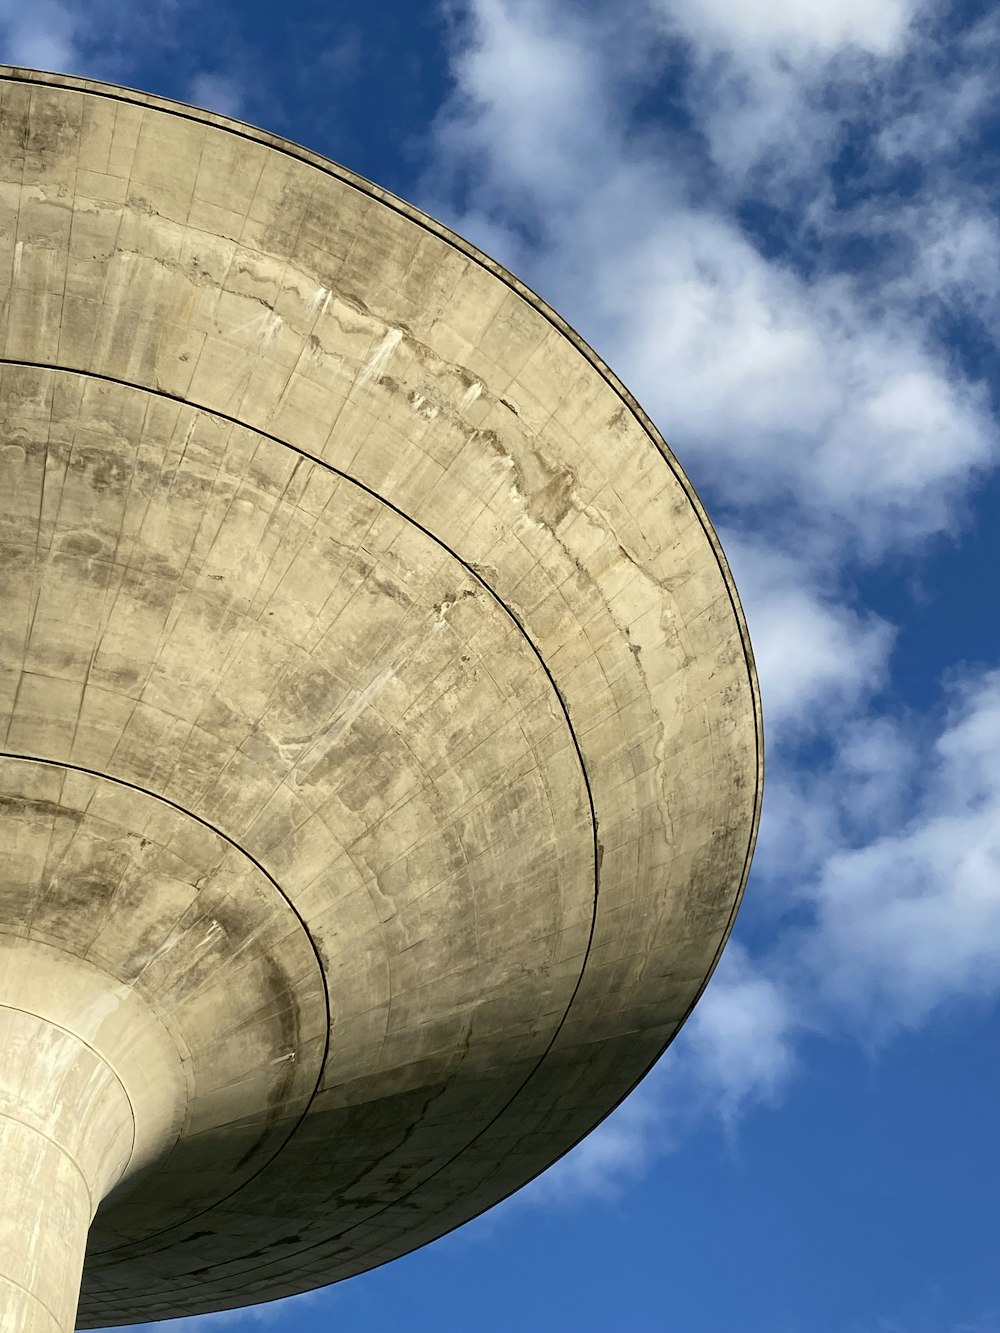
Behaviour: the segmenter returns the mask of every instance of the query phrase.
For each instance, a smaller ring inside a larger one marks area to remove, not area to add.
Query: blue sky
[[[998,1333],[997,999],[1000,983],[1000,506],[998,422],[1000,15],[984,5],[861,0],[463,0],[442,4],[146,3],[137,10],[120,0],[0,0],[0,47],[4,61],[106,78],[233,113],[335,158],[437,215],[513,269],[572,322],[636,393],[678,453],[720,530],[743,596],[760,669],[770,752],[764,825],[746,902],[726,957],[694,1017],[650,1078],[596,1134],[528,1190],[451,1237],[396,1264],[304,1299],[173,1325],[186,1331],[567,1330],[633,1333]]]

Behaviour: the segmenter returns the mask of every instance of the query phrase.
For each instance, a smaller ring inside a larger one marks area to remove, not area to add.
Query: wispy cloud
[[[887,0],[874,4],[861,0],[846,0],[833,8],[820,0],[736,0],[654,0],[653,8],[668,26],[674,26],[689,36],[699,52],[727,51],[746,64],[782,59],[800,64],[812,64],[832,57],[848,48],[885,56],[897,52],[919,7],[911,0]]]
[[[669,1150],[675,1140],[675,1130],[667,1110],[668,1100],[661,1071],[654,1070],[645,1082],[591,1134],[528,1187],[516,1204],[571,1205],[584,1197],[614,1198],[645,1170],[651,1158]]]
[[[842,1012],[853,1012],[878,1030],[919,1023],[940,1004],[955,997],[996,994],[1000,967],[1000,673],[992,672],[969,681],[957,690],[954,717],[922,757],[920,780],[910,816],[863,845],[839,847],[824,862],[809,893],[816,909],[815,927],[801,945],[822,993]]]
[[[888,659],[894,635],[892,627],[879,617],[842,601],[835,580],[825,580],[822,571],[761,536],[723,532],[723,541],[742,597],[753,618],[752,639],[769,733],[782,740],[829,730],[855,712],[885,680]]]
[[[0,62],[53,72],[134,82],[140,68],[155,66],[156,59],[168,52],[174,85],[165,91],[184,97],[191,103],[228,115],[245,116],[250,98],[250,80],[241,67],[246,52],[240,43],[226,42],[228,64],[203,66],[201,51],[187,48],[182,40],[186,26],[202,17],[192,0],[169,0],[144,12],[142,23],[136,24],[134,8],[122,0],[95,0],[86,7],[61,0],[38,0],[28,5],[0,0]]]
[[[225,73],[202,71],[195,74],[190,83],[190,100],[194,105],[226,115],[238,118],[244,112],[247,101],[247,91],[242,81],[232,73]]]
[[[58,72],[73,73],[79,70],[80,55],[77,43],[80,21],[73,7],[50,0],[41,0],[31,5],[16,3],[12,0],[0,0],[0,59],[9,64]]]

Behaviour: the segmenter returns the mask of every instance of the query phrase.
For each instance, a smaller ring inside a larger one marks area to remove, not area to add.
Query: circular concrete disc
[[[747,872],[760,802],[761,746],[757,689],[741,610],[716,537],[671,452],[614,376],[551,310],[496,264],[410,206],[306,150],[220,117],[106,85],[9,69],[0,75],[0,277],[4,326],[0,372],[0,932],[22,946],[61,950],[133,987],[184,1057],[186,1107],[170,1147],[108,1196],[93,1225],[79,1316],[82,1328],[197,1313],[286,1295],[357,1273],[431,1240],[516,1190],[590,1130],[644,1074],[690,1012],[726,941]]]

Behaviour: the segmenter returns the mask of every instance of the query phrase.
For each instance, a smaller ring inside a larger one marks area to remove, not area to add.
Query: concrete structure
[[[59,1333],[72,1327],[85,1244],[80,1327],[172,1317],[275,1298],[361,1272],[437,1237],[517,1189],[590,1130],[648,1069],[689,1013],[725,944],[748,867],[759,809],[761,749],[757,687],[741,611],[717,540],[673,455],[618,380],[551,310],[498,266],[415,209],[303,149],[219,117],[110,86],[10,69],[0,72],[0,275],[2,310],[0,486],[0,1330]]]

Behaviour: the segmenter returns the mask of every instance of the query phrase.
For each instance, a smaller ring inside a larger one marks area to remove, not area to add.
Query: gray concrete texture
[[[85,1246],[79,1327],[165,1318],[276,1298],[358,1273],[433,1239],[518,1189],[590,1130],[642,1076],[690,1012],[727,939],[749,864],[760,804],[761,740],[757,687],[741,610],[717,539],[672,453],[617,379],[559,318],[511,275],[419,211],[308,151],[232,121],[108,85],[11,69],[0,71],[0,738],[0,1181],[0,1330],[69,1330]]]

